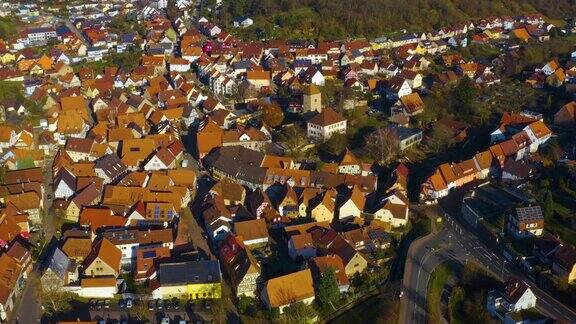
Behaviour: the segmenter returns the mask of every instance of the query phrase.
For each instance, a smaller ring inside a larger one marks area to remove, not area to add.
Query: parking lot
[[[153,300],[143,301],[130,299],[130,301],[124,300],[115,301],[111,300],[98,299],[89,301],[90,315],[92,320],[104,320],[111,323],[117,322],[124,323],[140,322],[146,319],[153,323],[160,323],[169,321],[169,323],[180,323],[180,321],[187,321],[193,323],[208,323],[212,322],[211,306],[210,302],[202,301],[183,301],[175,299],[171,300]]]

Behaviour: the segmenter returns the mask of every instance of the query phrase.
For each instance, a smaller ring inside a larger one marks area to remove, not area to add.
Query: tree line
[[[480,0],[476,1],[458,0],[422,0],[408,1],[386,0],[355,0],[352,7],[350,1],[336,0],[238,0],[225,2],[221,11],[220,22],[224,25],[229,25],[233,17],[242,16],[249,16],[256,20],[256,28],[269,33],[276,32],[283,36],[298,36],[298,32],[302,32],[302,28],[311,29],[318,39],[341,38],[352,36],[361,36],[372,37],[403,29],[414,30],[427,30],[461,22],[466,20],[498,15],[515,15],[534,12],[540,12],[552,18],[565,18],[576,14],[576,7],[573,0]],[[265,35],[270,38],[275,35]]]

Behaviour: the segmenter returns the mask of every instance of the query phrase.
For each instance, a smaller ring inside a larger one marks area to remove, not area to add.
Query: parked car
[[[165,299],[164,302],[164,306],[166,310],[170,310],[172,308],[171,301],[169,299]]]
[[[98,300],[96,303],[96,308],[98,309],[102,309],[104,305],[104,301],[102,300]]]
[[[186,305],[186,309],[189,310],[193,310],[194,306],[194,304],[192,300],[187,300]]]
[[[175,296],[172,300],[172,304],[174,309],[179,309],[180,305],[180,302]]]
[[[129,298],[129,299],[126,300],[126,308],[132,308],[133,306],[133,300]]]
[[[148,309],[152,311],[153,310],[155,309],[156,305],[156,301],[154,300],[150,300],[148,303]]]
[[[89,308],[90,310],[94,310],[96,307],[96,301],[94,299],[90,299],[88,305],[89,303]]]
[[[106,299],[104,302],[104,307],[105,309],[109,309],[110,307],[110,300]]]
[[[205,304],[205,308],[206,310],[210,310],[211,309],[211,305],[209,301],[206,301]]]
[[[122,299],[120,299],[118,303],[119,308],[122,309],[126,307],[126,300]]]
[[[157,310],[163,310],[164,308],[164,303],[162,299],[157,299],[156,306]]]

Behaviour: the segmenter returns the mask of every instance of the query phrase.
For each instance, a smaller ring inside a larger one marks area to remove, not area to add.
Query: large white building
[[[347,126],[347,121],[337,112],[333,109],[328,107],[324,109],[318,114],[309,120],[307,124],[307,136],[313,140],[321,142],[326,140],[336,133],[345,133]]]
[[[53,38],[57,38],[57,34],[55,29],[51,27],[40,27],[36,28],[30,28],[24,32],[25,37],[21,39],[26,46],[33,46],[46,44],[49,40]]]

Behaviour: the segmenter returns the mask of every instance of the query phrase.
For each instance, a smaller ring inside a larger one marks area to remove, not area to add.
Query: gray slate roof
[[[161,286],[166,286],[186,284],[216,283],[221,282],[221,278],[220,265],[218,260],[200,260],[198,261],[194,261],[170,263],[161,263],[158,275]]]

